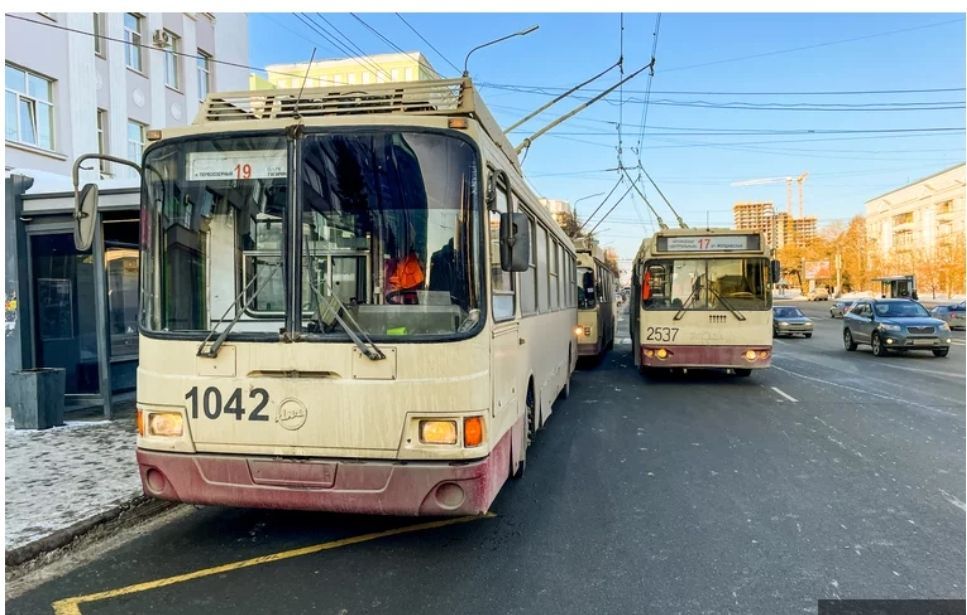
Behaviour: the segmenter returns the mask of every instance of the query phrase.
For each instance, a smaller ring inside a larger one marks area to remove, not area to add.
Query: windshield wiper
[[[217,324],[197,349],[196,355],[211,358],[217,357],[220,348],[235,325],[239,322],[245,311],[266,287],[277,271],[281,270],[281,265],[269,275],[244,304],[240,305],[245,295],[255,283],[259,276],[254,275],[232,304],[227,308],[218,321],[223,322],[225,318],[232,309],[236,309],[236,316],[218,336],[206,351],[205,347],[217,331]]]
[[[698,297],[703,286],[699,286],[682,306],[678,311],[673,318],[674,322],[680,320],[688,309],[695,301]]]
[[[740,321],[745,321],[746,317],[742,314],[734,309],[713,287],[709,287],[709,291],[714,294],[718,301]]]

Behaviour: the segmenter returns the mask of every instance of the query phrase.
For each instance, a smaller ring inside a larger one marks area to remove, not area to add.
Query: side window
[[[513,274],[502,270],[500,262],[500,214],[508,212],[508,199],[505,187],[498,185],[496,192],[496,211],[490,211],[490,256],[492,291],[492,306],[494,318],[497,321],[510,319],[514,317],[514,303]]]
[[[527,315],[536,313],[537,309],[537,247],[536,234],[537,224],[534,218],[528,213],[527,215],[530,223],[531,231],[530,243],[531,247],[528,270],[520,274],[521,285],[520,286],[520,296],[521,310],[522,314]],[[519,206],[520,201],[516,200],[518,211],[525,211]]]
[[[538,311],[542,313],[547,312],[549,303],[548,301],[547,282],[548,277],[547,246],[547,232],[541,224],[536,224],[537,267],[538,293]]]
[[[548,277],[549,307],[551,311],[557,310],[559,306],[558,284],[559,280],[559,269],[557,243],[549,233],[548,240],[549,275]]]

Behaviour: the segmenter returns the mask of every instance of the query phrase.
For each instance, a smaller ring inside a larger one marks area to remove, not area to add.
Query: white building
[[[184,13],[16,13],[6,15],[5,70],[5,169],[33,169],[69,176],[73,160],[80,154],[98,152],[131,159],[140,158],[145,129],[190,124],[207,92],[217,90],[247,90],[248,69],[218,63],[222,61],[245,65],[248,60],[247,15],[241,14]],[[101,176],[117,175],[119,170],[105,163]]]

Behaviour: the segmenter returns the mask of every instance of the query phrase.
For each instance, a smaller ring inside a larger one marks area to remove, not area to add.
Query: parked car
[[[779,337],[784,335],[791,336],[795,334],[800,334],[809,339],[812,335],[814,323],[798,307],[773,307],[773,337]]]
[[[948,355],[951,340],[950,328],[946,322],[932,317],[922,305],[909,299],[865,299],[858,301],[851,310],[844,315],[843,341],[846,351],[854,351],[859,344],[869,344],[877,357],[883,356],[892,350],[900,352],[911,350],[931,350],[936,357],[944,357]]]
[[[816,287],[808,293],[807,297],[809,301],[825,301],[829,299],[829,294],[828,290],[824,287]]]
[[[830,308],[830,316],[833,318],[842,318],[846,312],[848,312],[856,302],[855,300],[837,300]]]
[[[936,318],[947,322],[951,329],[963,329],[967,328],[967,318],[965,318],[965,308],[967,308],[967,302],[961,302],[961,303],[935,307],[931,311],[931,315]]]

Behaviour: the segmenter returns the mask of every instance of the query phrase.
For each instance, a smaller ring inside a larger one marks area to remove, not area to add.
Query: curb
[[[7,567],[18,566],[57,550],[91,533],[98,528],[132,524],[145,520],[177,505],[177,503],[139,495],[107,510],[77,522],[66,528],[55,531],[51,534],[21,546],[5,551],[5,563]]]

